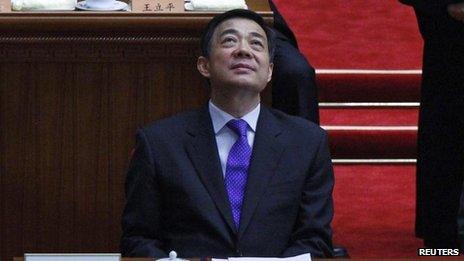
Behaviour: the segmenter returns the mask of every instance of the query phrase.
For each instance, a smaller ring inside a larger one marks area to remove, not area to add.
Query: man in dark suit
[[[276,35],[276,46],[274,62],[274,72],[272,78],[272,107],[292,115],[296,115],[307,119],[319,125],[319,114],[317,94],[317,87],[315,79],[315,70],[301,53],[298,49],[297,41],[293,33],[285,21],[272,0],[269,0],[270,7],[274,14],[274,24],[273,28]]]
[[[463,183],[460,201],[458,216],[458,230],[459,244],[461,252],[461,253],[464,252],[464,183]]]
[[[277,256],[291,256],[308,253],[315,257],[328,257],[332,255],[331,229],[330,225],[333,215],[332,191],[333,187],[333,174],[325,131],[309,121],[267,108],[260,103],[260,93],[271,79],[273,67],[272,60],[274,47],[273,32],[266,27],[262,18],[254,12],[245,10],[233,10],[217,16],[210,22],[202,38],[202,56],[198,58],[197,66],[199,71],[208,81],[211,88],[211,99],[206,107],[158,121],[138,131],[136,149],[130,164],[126,182],[126,204],[122,221],[123,232],[121,247],[122,255],[164,257],[173,249],[182,257]]]
[[[424,53],[418,140],[417,183],[416,226],[416,234],[424,239],[424,246],[432,248],[458,248],[457,221],[457,216],[464,173],[464,57],[464,0],[402,0],[402,2],[413,6],[417,15],[420,31],[424,40]]]

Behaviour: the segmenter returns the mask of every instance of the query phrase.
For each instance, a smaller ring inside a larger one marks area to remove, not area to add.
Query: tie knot
[[[239,136],[245,136],[246,138],[247,128],[247,122],[241,119],[231,119],[227,124],[228,127],[232,130]]]

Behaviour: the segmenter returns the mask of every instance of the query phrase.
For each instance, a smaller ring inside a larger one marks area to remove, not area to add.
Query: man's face
[[[212,88],[229,88],[227,87],[240,88],[259,93],[265,88],[267,83],[271,80],[273,64],[269,61],[269,53],[267,39],[265,31],[255,22],[251,20],[243,18],[234,18],[224,21],[217,26],[211,40],[211,49],[209,58],[201,57],[198,60],[198,69],[203,76],[209,78]]]

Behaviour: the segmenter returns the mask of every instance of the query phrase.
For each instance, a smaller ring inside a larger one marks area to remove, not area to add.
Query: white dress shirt
[[[236,141],[238,137],[236,133],[227,127],[226,124],[232,119],[238,119],[224,111],[219,108],[210,101],[209,102],[209,110],[211,117],[217,144],[218,153],[220,158],[223,175],[225,176],[226,168],[227,161],[229,152],[231,148]],[[247,139],[249,144],[252,149],[253,146],[257,123],[260,111],[260,103],[254,109],[239,119],[246,121],[248,125],[247,128]]]

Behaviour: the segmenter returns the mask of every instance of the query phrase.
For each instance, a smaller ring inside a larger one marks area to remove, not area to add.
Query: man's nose
[[[250,45],[246,42],[241,41],[234,53],[236,57],[240,57],[251,58],[252,56],[251,49]]]

